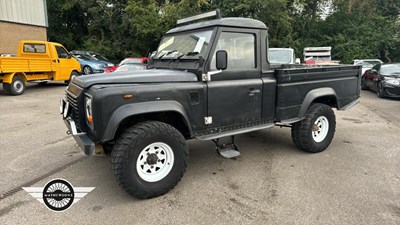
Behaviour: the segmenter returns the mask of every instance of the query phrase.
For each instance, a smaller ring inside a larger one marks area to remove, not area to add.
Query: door
[[[66,50],[61,46],[57,46],[56,44],[55,48],[57,53],[58,58],[54,60],[57,64],[57,70],[54,80],[69,80],[72,69],[73,68],[71,68],[73,64],[70,62],[72,61],[70,56]]]
[[[366,75],[366,83],[369,88],[375,91],[377,90],[377,83],[379,76],[379,72],[381,65],[379,64],[377,65],[375,65],[371,70],[370,69]]]
[[[208,117],[212,117],[212,123],[208,125],[211,128],[218,128],[226,126],[241,125],[232,128],[234,129],[241,128],[250,122],[261,121],[262,95],[262,81],[260,75],[260,66],[257,62],[256,52],[257,42],[256,33],[243,33],[224,31],[220,33],[218,40],[214,49],[212,59],[209,66],[210,71],[217,71],[216,66],[216,51],[221,50],[226,50],[228,57],[228,62],[227,69],[211,76],[211,81],[207,82],[208,90]]]

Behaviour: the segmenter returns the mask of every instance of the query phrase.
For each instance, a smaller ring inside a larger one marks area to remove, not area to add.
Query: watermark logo
[[[44,204],[51,210],[59,212],[66,210],[85,196],[96,187],[73,187],[71,183],[66,180],[62,179],[53,179],[48,182],[44,187],[24,187],[22,188],[40,202]]]

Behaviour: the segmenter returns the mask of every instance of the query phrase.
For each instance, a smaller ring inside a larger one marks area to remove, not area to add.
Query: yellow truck
[[[59,43],[41,41],[25,40],[19,42],[18,53],[16,57],[0,57],[0,80],[3,84],[3,87],[5,91],[12,95],[19,95],[23,94],[26,88],[26,82],[37,81],[47,82],[48,81],[64,81],[68,83],[72,76],[80,75],[81,69],[79,62]]]

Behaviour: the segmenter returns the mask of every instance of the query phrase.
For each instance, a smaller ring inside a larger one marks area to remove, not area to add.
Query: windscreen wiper
[[[184,56],[194,56],[200,53],[198,52],[187,52],[189,53],[179,55],[179,56],[173,59],[174,60],[180,61],[178,60],[180,59]]]
[[[177,50],[172,50],[170,51],[169,51],[158,57],[158,59],[162,59],[163,57],[175,52],[179,51]]]

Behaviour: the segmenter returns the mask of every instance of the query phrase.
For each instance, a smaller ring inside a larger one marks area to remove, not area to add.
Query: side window
[[[220,50],[225,50],[228,55],[228,63],[227,70],[235,70],[252,69],[256,67],[255,60],[255,34],[246,33],[222,32],[217,43],[217,45],[211,61],[210,68],[212,70],[216,70],[216,52]]]
[[[58,56],[58,58],[68,58],[68,54],[64,48],[60,46],[55,46]]]

